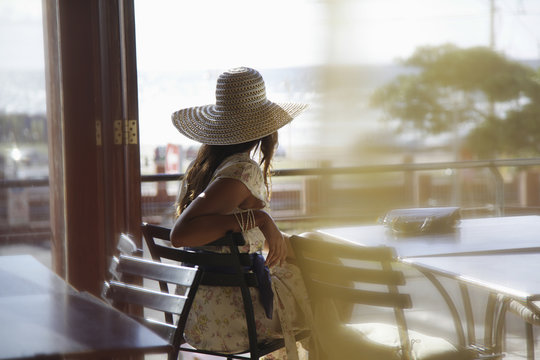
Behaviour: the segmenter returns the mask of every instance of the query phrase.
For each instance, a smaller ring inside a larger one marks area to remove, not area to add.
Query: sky
[[[0,0],[0,69],[22,69],[31,70],[44,68],[43,37],[41,4],[41,0]]]
[[[417,46],[450,42],[463,46],[489,45],[490,0],[255,0],[135,0],[139,69],[211,68],[228,68],[242,62],[261,67],[279,67],[337,62],[354,63],[386,63],[409,56]],[[0,68],[43,68],[41,0],[0,0]],[[495,48],[516,59],[533,59],[540,56],[540,0],[495,0]]]
[[[175,140],[171,131],[156,131],[157,118],[170,129],[170,112],[180,105],[179,99],[195,102],[196,91],[180,94],[176,84],[171,83],[169,88],[142,88],[149,83],[143,75],[160,73],[172,77],[180,70],[203,74],[206,69],[224,69],[240,66],[249,66],[259,69],[330,64],[390,64],[411,55],[418,46],[452,43],[462,47],[490,45],[490,0],[188,0],[135,0],[137,62],[140,76],[139,86],[141,141],[152,143]],[[42,27],[41,0],[0,0],[0,70],[44,69]],[[540,59],[540,0],[493,0],[495,10],[493,20],[495,49],[514,59]],[[204,91],[212,98],[215,79],[205,79]],[[294,126],[303,126],[302,122],[296,121]]]
[[[156,123],[155,119],[165,119],[163,127],[170,127],[170,114],[182,107],[212,103],[216,72],[211,73],[209,81],[203,77],[205,69],[224,69],[246,65],[258,69],[329,64],[389,64],[411,55],[416,47],[423,45],[438,45],[449,42],[465,47],[474,46],[488,46],[490,39],[490,0],[226,0],[179,1],[175,0],[135,0],[138,66],[140,73],[161,71],[173,78],[176,71],[193,69],[193,74],[201,74],[200,81],[205,87],[205,91],[179,89],[174,83],[169,87],[162,87],[153,94],[143,89],[146,78],[140,80],[140,109],[142,141],[153,143],[152,134],[161,123]],[[517,59],[540,58],[540,0],[495,0],[494,26],[496,33],[495,48]],[[285,137],[315,142],[309,115],[316,113],[313,109],[280,131]],[[189,141],[172,132],[162,131],[154,138],[158,141]],[[353,130],[346,135],[336,134],[339,139],[351,138],[354,142],[358,134]],[[353,108],[354,104],[344,103],[342,108]],[[201,99],[194,97],[199,93],[209,95]],[[330,138],[328,132],[321,129],[326,139]],[[153,119],[145,124],[144,119]],[[269,97],[276,93],[269,91]]]
[[[269,1],[251,0],[209,0],[187,1],[163,0],[136,0],[138,46],[143,48],[139,53],[139,66],[143,68],[159,66],[164,69],[176,68],[181,64],[186,67],[225,68],[242,61],[262,67],[273,67],[327,63],[386,63],[409,56],[417,46],[450,42],[464,47],[481,45],[488,46],[490,35],[490,0],[482,0],[273,0]],[[514,58],[540,58],[540,0],[494,0],[495,12],[493,23],[495,31],[495,48]]]

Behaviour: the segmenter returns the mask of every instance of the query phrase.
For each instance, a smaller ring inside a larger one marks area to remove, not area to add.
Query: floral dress
[[[232,353],[243,351],[249,348],[249,343],[241,293],[238,288],[201,286],[196,295],[185,329],[185,340],[194,348]],[[290,263],[282,266],[275,266],[270,269],[272,289],[274,293],[273,302],[273,313],[271,319],[267,317],[259,296],[258,289],[250,288],[254,309],[258,341],[284,338],[286,347],[272,354],[267,358],[298,359],[298,350],[303,358],[305,353],[295,342],[293,334],[309,327],[305,324],[312,324],[312,317],[307,294],[299,269]],[[251,159],[247,153],[233,155],[225,159],[215,172],[212,181],[223,178],[230,178],[242,181],[256,198],[260,199],[266,204],[267,196],[262,173],[257,163]],[[262,251],[265,238],[257,226],[243,232],[246,244],[239,248],[240,252],[257,253]],[[212,247],[212,251],[225,252],[230,250],[220,247]],[[235,212],[246,211],[237,208]],[[184,183],[180,197],[185,189]]]

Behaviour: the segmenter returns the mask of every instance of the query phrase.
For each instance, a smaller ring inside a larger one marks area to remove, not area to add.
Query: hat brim
[[[276,131],[291,121],[307,108],[308,104],[286,103],[276,103],[268,101],[263,106],[245,111],[231,110],[219,111],[215,105],[200,106],[182,109],[172,114],[172,121],[175,127],[185,136],[198,142],[209,145],[230,145],[242,143],[262,138]]]

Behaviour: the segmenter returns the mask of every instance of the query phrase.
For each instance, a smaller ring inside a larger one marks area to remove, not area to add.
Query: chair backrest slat
[[[412,304],[410,296],[407,294],[394,293],[379,291],[373,291],[342,286],[314,281],[312,281],[310,285],[310,291],[316,298],[337,298],[341,301],[357,304],[404,309],[412,308]]]
[[[124,274],[128,274],[142,277],[158,281],[163,281],[177,285],[190,286],[194,279],[197,269],[190,267],[176,266],[171,264],[159,263],[137,257],[133,257],[124,255],[120,255],[119,262],[116,271]]]
[[[238,260],[241,266],[251,266],[252,262],[249,254],[244,253],[237,256],[233,254],[225,253],[200,252],[183,249],[170,249],[174,252],[166,251],[173,255],[170,257],[161,256],[168,259],[179,261],[183,263],[188,264],[207,266],[230,266],[231,262],[236,263]]]
[[[108,284],[107,296],[115,301],[126,303],[139,305],[156,310],[177,314],[181,314],[187,297],[177,295],[167,294],[159,291],[155,291],[141,287],[128,284],[112,280]]]
[[[335,242],[336,241],[326,241],[321,238],[319,239],[313,239],[300,236],[295,236],[295,242],[299,248],[303,249],[303,253],[309,254],[315,256],[321,256],[324,258],[335,257],[339,258],[361,260],[379,262],[391,262],[395,261],[396,255],[394,248],[385,246],[367,247],[358,245]]]
[[[223,266],[231,262],[231,254],[210,253],[202,253],[187,249],[172,248],[172,245],[163,245],[156,243],[150,235],[145,235],[145,238],[153,259],[160,262],[162,259],[166,259],[188,264]],[[242,266],[251,266],[251,259],[249,254],[241,253],[238,257]]]
[[[389,271],[381,268],[377,269],[363,268],[351,266],[345,266],[341,263],[338,264],[305,257],[303,260],[303,265],[304,269],[315,276],[329,276],[329,275],[341,278],[342,280],[357,281],[357,279],[362,279],[362,282],[375,284],[394,285],[405,285],[405,278],[402,272],[393,270]]]
[[[139,321],[163,338],[170,340],[173,336],[176,330],[176,326],[170,324],[157,321],[153,319],[147,318],[140,318]]]
[[[196,264],[222,266],[230,262],[230,254],[221,254],[213,253],[210,257],[204,256],[200,256],[198,252],[192,251],[188,249],[184,249],[174,248],[170,242],[170,229],[161,226],[150,224],[143,224],[142,229],[143,236],[153,259],[160,261],[163,259],[167,259],[190,264]],[[231,245],[241,246],[246,243],[241,233],[231,233],[197,249],[204,250],[205,247],[216,246],[233,246]],[[239,253],[240,263],[244,266],[251,266],[251,259],[249,254]],[[157,243],[156,239],[160,240]]]
[[[242,280],[235,274],[218,273],[206,271],[202,274],[201,285],[216,286],[222,286],[237,287],[242,286]],[[243,275],[245,283],[249,287],[259,287],[257,276],[253,273],[244,273]]]

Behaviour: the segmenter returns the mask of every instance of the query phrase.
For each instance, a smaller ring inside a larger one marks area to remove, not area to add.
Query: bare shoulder
[[[230,214],[244,202],[252,196],[248,188],[239,180],[227,178],[218,179],[210,184],[186,209],[185,212],[188,212],[190,217],[195,216],[214,214]]]
[[[243,199],[247,197],[250,193],[250,192],[246,185],[242,181],[232,178],[220,178],[210,183],[203,193],[207,196],[211,196],[220,194],[226,196],[239,197]]]
[[[211,185],[206,192],[210,191],[210,194],[206,194],[211,197],[214,192],[222,193],[220,192],[231,192],[231,197],[241,200],[236,207],[243,209],[261,209],[265,207],[265,202],[255,196],[246,185],[246,184],[239,180],[230,178],[220,178]],[[232,201],[235,203],[237,201]]]

